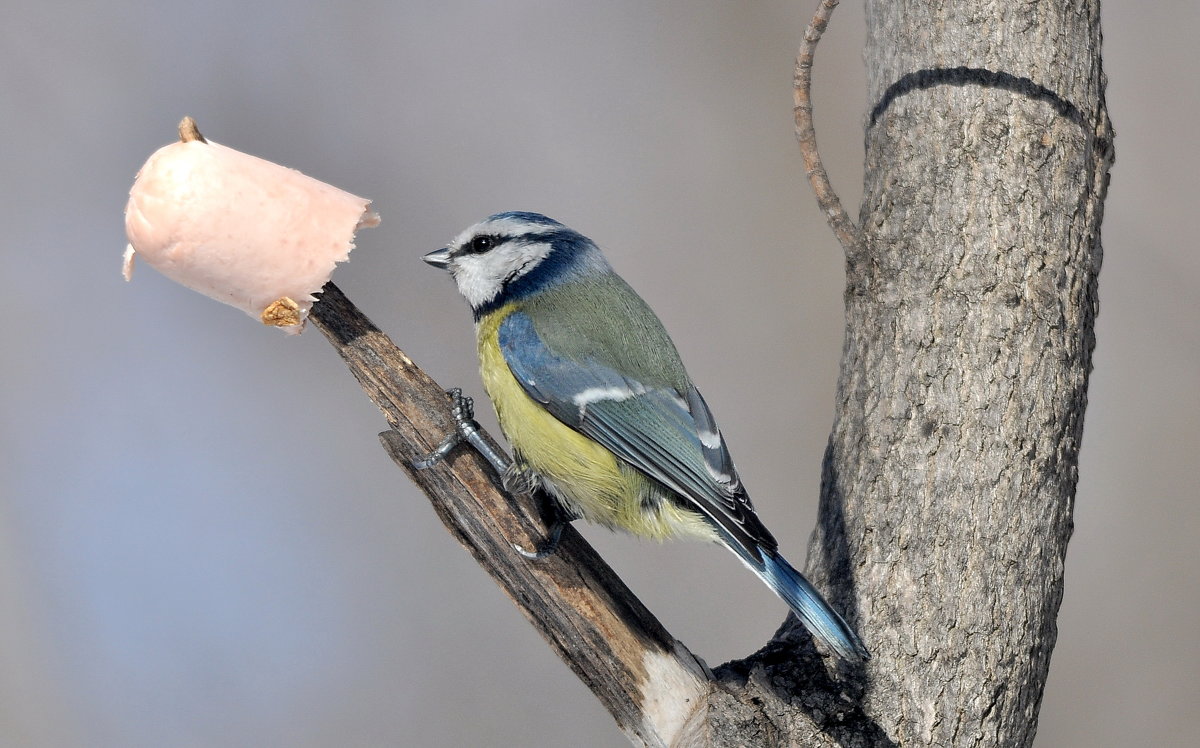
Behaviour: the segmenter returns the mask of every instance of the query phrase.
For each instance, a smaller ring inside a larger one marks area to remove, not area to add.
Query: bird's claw
[[[515,542],[510,545],[521,555],[530,560],[539,560],[553,555],[557,549],[564,529],[568,523],[559,519],[551,526],[544,541],[531,552]]]
[[[473,419],[474,415],[472,398],[465,396],[460,388],[453,388],[446,393],[453,399],[451,411],[455,421],[455,430],[448,434],[435,449],[422,457],[412,460],[411,465],[418,470],[423,470],[434,466],[441,462],[461,443],[465,441],[475,448],[492,466],[501,477],[501,483],[507,493],[532,493],[536,487],[536,478],[519,468],[505,456],[493,448],[482,436],[479,424]],[[559,514],[549,528],[545,540],[532,551],[512,542],[513,548],[524,557],[535,560],[548,557],[556,551],[564,528],[568,522]]]
[[[446,437],[435,449],[420,458],[413,459],[411,462],[412,467],[418,470],[423,470],[432,467],[442,461],[458,444],[462,439],[461,435],[457,432],[453,432]]]
[[[483,439],[479,425],[474,419],[473,399],[463,394],[461,388],[454,388],[448,391],[452,401],[452,413],[456,425],[454,431],[447,435],[435,449],[422,457],[413,460],[411,464],[415,469],[424,470],[441,462],[463,441],[469,442],[502,476],[508,469],[510,462]]]
[[[453,388],[447,392],[451,397],[453,402],[452,413],[456,422],[460,427],[465,424],[470,424],[476,429],[478,429],[478,424],[474,422],[473,398],[463,395],[461,388]]]

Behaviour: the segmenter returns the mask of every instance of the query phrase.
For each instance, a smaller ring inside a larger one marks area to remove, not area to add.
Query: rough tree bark
[[[444,521],[602,701],[634,743],[658,746],[1023,746],[1032,743],[1061,601],[1097,303],[1101,215],[1113,150],[1100,59],[1099,0],[1035,4],[1008,0],[868,0],[868,115],[865,192],[858,229],[842,212],[833,192],[818,185],[820,202],[847,251],[846,332],[834,426],[824,463],[820,521],[810,545],[807,574],[859,630],[874,656],[863,668],[840,671],[819,656],[792,616],[763,650],[710,672],[666,632],[575,533],[567,533],[559,557],[543,564],[514,557],[509,542],[539,537],[535,505],[500,493],[476,456],[464,451],[432,470],[409,473],[432,499]],[[450,427],[441,390],[331,288],[313,315],[393,425],[384,442],[401,465],[433,446]],[[811,177],[822,180],[805,95],[797,97],[798,131]],[[798,81],[806,76],[817,34],[811,31],[798,67]],[[824,0],[814,26],[819,30],[838,0]]]
[[[847,695],[857,702],[846,724],[813,713],[811,692],[752,684],[747,689],[778,709],[789,740],[801,745],[1030,745],[1056,633],[1091,357],[1101,251],[1098,232],[1113,149],[1100,56],[1099,2],[1030,3],[995,0],[920,2],[868,1],[868,118],[864,201],[860,213],[862,254],[847,250],[846,332],[834,429],[825,459],[820,523],[810,545],[808,573],[860,627],[875,657]],[[758,673],[761,685],[797,672],[779,656],[797,633],[793,624],[782,629],[772,651],[717,672]]]

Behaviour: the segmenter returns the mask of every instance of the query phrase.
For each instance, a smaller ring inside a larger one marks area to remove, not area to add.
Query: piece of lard
[[[180,124],[181,141],[158,149],[139,170],[124,214],[129,243],[124,256],[123,275],[129,281],[135,254],[171,279],[293,334],[301,331],[316,294],[329,279],[336,264],[348,259],[356,230],[380,223],[368,201],[291,169],[203,139],[190,117]]]

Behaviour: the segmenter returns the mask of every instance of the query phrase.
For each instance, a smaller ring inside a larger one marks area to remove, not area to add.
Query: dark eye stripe
[[[462,252],[468,254],[481,254],[490,250],[501,243],[502,238],[494,235],[481,235],[473,238],[472,240],[462,247]]]

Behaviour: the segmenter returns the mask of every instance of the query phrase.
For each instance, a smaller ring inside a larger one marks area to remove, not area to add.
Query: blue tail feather
[[[868,660],[871,656],[862,641],[850,626],[824,599],[805,577],[780,556],[768,551],[760,549],[762,561],[746,559],[751,567],[769,587],[787,603],[810,633],[826,647],[848,662]]]

